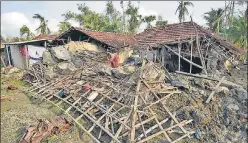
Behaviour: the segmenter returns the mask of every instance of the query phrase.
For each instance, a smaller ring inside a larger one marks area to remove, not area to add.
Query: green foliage
[[[151,22],[154,22],[152,21],[156,20],[156,16],[150,15],[151,16],[146,16],[141,20],[146,23],[147,23],[147,28],[151,28],[152,27]]]
[[[180,23],[184,21],[185,21],[185,16],[189,14],[187,7],[192,6],[193,8],[193,3],[192,3],[188,1],[184,2],[185,1],[181,1],[180,0],[179,5],[177,9],[175,14],[177,14],[177,11],[179,13],[178,18]]]
[[[35,36],[26,25],[23,25],[20,29],[20,34],[21,38],[25,38],[25,40],[32,40],[34,37]],[[22,36],[27,35],[24,37]]]
[[[45,20],[45,18],[39,14],[36,14],[32,17],[35,19],[41,20],[40,21],[40,26],[35,30],[42,34],[50,34],[51,32],[49,28],[48,27],[48,20]]]
[[[78,10],[82,13],[77,14],[70,11],[64,14],[61,15],[65,17],[65,20],[67,20],[71,19],[76,21],[79,22],[80,26],[84,26],[84,27],[89,29],[94,30],[104,31],[105,26],[107,25],[107,21],[105,16],[103,14],[99,14],[89,9],[86,5],[78,4]]]
[[[122,32],[123,28],[122,23],[122,18],[120,12],[115,9],[113,5],[112,1],[108,1],[106,5],[106,18],[108,22],[108,23],[104,31],[111,32]]]
[[[158,19],[156,22],[156,26],[166,26],[168,22],[169,21],[164,21],[162,17],[162,15],[161,17],[159,14]]]
[[[247,30],[248,30],[247,28],[248,24],[247,26],[247,21],[245,17],[246,16],[237,16],[239,17],[234,17],[233,19],[232,26],[230,26],[227,30],[226,28],[226,32],[228,39],[229,40],[240,47],[247,49],[248,44],[247,43]]]
[[[63,33],[64,32],[71,27],[71,24],[69,22],[65,21],[64,22],[60,22],[59,26],[58,24],[59,28],[59,33]]]
[[[223,16],[222,18],[224,11],[223,9],[219,8],[216,10],[212,8],[211,11],[205,13],[204,18],[207,22],[208,27],[213,31],[217,33],[219,33],[222,27],[223,20]]]
[[[79,23],[81,27],[82,26],[89,29],[94,30],[109,32],[113,32],[122,33],[127,32],[132,33],[136,33],[142,22],[145,22],[142,20],[142,16],[138,14],[139,12],[139,7],[135,7],[131,2],[128,2],[128,5],[125,9],[123,0],[120,2],[122,10],[122,14],[115,8],[111,0],[106,3],[106,8],[105,13],[97,13],[93,11],[87,6],[84,4],[78,4],[78,9],[81,13],[76,13],[69,11],[66,13],[61,15],[65,17],[65,21],[70,20],[74,20]],[[155,16],[149,16],[147,18],[146,16],[146,21],[149,25],[153,20]]]
[[[134,4],[133,6],[130,0],[128,3],[128,7],[126,11],[125,12],[129,18],[128,23],[128,31],[131,33],[136,33],[138,29],[143,21],[142,20],[142,15],[139,15],[138,12],[139,8],[134,6]]]

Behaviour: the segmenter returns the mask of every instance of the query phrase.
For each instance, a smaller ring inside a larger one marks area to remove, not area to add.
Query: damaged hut
[[[207,75],[211,73],[215,73],[216,70],[221,70],[225,69],[225,63],[227,59],[231,63],[235,63],[235,59],[237,59],[244,51],[234,46],[226,41],[218,35],[201,27],[192,21],[190,22],[185,22],[176,24],[172,24],[165,26],[149,28],[135,36],[141,51],[141,53],[144,52],[144,47],[149,47],[153,49],[149,54],[149,60],[160,60],[165,67],[171,72],[177,71],[178,73],[193,74],[204,72]]]
[[[112,53],[116,53],[119,55],[120,63],[122,63],[130,56],[133,51],[132,49],[138,46],[136,40],[133,35],[123,34],[113,33],[109,32],[105,32],[95,31],[77,27],[72,27],[66,31],[56,38],[58,44],[62,44],[60,43],[66,44],[67,48],[70,52],[80,52],[80,50],[99,51],[109,52]]]
[[[35,36],[34,40],[28,41],[19,42],[7,43],[3,44],[5,45],[6,57],[8,65],[9,65],[20,68],[21,69],[28,69],[28,67],[40,60],[44,51],[48,48],[46,47],[51,47],[50,43],[52,42],[57,35],[40,35],[36,37]]]

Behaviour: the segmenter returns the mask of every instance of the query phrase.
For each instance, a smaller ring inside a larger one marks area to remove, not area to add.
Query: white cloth
[[[35,58],[41,58],[43,53],[46,49],[44,47],[40,46],[28,45],[28,53],[30,57],[33,57],[29,59],[29,64],[32,65],[32,64],[37,62],[38,60],[31,59],[33,58],[37,59]]]

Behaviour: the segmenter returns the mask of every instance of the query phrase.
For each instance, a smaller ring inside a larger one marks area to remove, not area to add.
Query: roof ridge
[[[80,27],[75,27],[73,28],[78,28],[82,30],[84,30],[96,32],[107,33],[114,34],[125,35],[130,36],[134,36],[134,34],[124,33],[108,32],[102,31],[94,30],[86,28]]]

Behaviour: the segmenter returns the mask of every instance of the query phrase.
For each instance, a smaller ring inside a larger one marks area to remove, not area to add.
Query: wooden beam
[[[164,130],[157,118],[155,115],[155,118],[154,118],[159,127],[161,131],[165,136],[168,141],[171,142],[171,140],[167,133],[164,131],[162,130]],[[152,114],[155,114],[151,108],[149,106],[148,109]],[[145,99],[141,96],[140,97],[143,101],[145,103],[146,105],[146,103]],[[143,80],[143,82],[144,82],[144,81]]]
[[[166,48],[162,47],[161,52],[161,59],[163,67],[165,64],[165,56],[164,58],[165,53],[165,49]]]
[[[165,68],[163,64],[162,67],[166,73],[166,77],[171,81],[174,79],[172,77],[166,68]],[[159,58],[157,58],[158,62],[161,64],[162,64]],[[154,52],[150,45],[149,44],[149,49],[153,51]]]
[[[140,70],[139,77],[136,90],[135,98],[133,108],[133,115],[131,123],[131,127],[130,140],[131,143],[134,143],[135,135],[135,123],[137,119],[136,120],[137,116],[137,107],[139,95],[141,93],[139,93],[141,81],[142,76],[143,72],[143,70],[145,63],[145,58],[143,58],[142,61],[142,65]],[[148,52],[148,48],[146,51],[146,55]],[[144,56],[146,56],[145,54]]]
[[[190,61],[182,56],[181,56],[177,53],[172,50],[169,46],[166,45],[162,45],[164,46],[170,51],[177,55],[178,56],[179,56],[184,60],[189,63],[193,63],[191,64],[199,68],[204,69],[203,67],[197,64],[195,64],[195,63]]]
[[[182,46],[180,42],[178,45],[178,54],[179,52],[178,61],[178,69],[180,72],[181,60],[180,61],[181,54],[181,46]]]
[[[202,56],[199,45],[199,38],[197,33],[196,38],[196,44],[199,56],[200,56],[201,64],[206,75],[207,75],[206,66],[205,65],[205,61]]]
[[[190,55],[190,61],[193,62],[192,60],[193,46],[193,41],[189,44],[191,44],[190,49],[191,50]],[[190,73],[192,73],[192,63],[190,63]],[[192,38],[191,37],[191,39],[192,39]]]
[[[162,106],[165,110],[175,122],[175,123],[179,123],[177,119],[176,119],[174,115],[173,117],[173,115],[165,105],[160,101],[160,102]],[[155,94],[152,90],[151,92],[158,101],[159,99],[159,98],[156,94],[156,92]],[[144,81],[142,81],[148,89],[150,89],[149,85]],[[183,127],[179,126],[181,130],[185,133],[187,133],[187,132]]]
[[[193,120],[188,120],[190,121],[183,121],[172,126],[168,128],[158,132],[142,140],[137,142],[138,143],[142,143],[147,141],[157,136],[166,131],[168,131],[178,126],[179,127],[180,127],[187,124],[191,123]],[[180,137],[180,139],[185,137],[191,135],[192,132],[189,132],[184,135],[185,136]],[[172,142],[171,140],[170,142]],[[173,142],[175,142],[174,140]]]
[[[145,134],[148,134],[149,133],[158,127],[158,124],[157,124],[155,124],[155,125],[151,127],[147,130],[146,130]],[[167,118],[165,119],[159,123],[160,124],[162,125],[162,124],[166,123],[169,119],[170,118]],[[143,137],[145,136],[142,134],[138,137],[137,137],[136,141],[138,141]]]
[[[210,95],[206,101],[206,103],[209,103],[213,96],[216,91],[225,78],[225,77],[224,75],[216,86],[214,90],[212,91]]]

